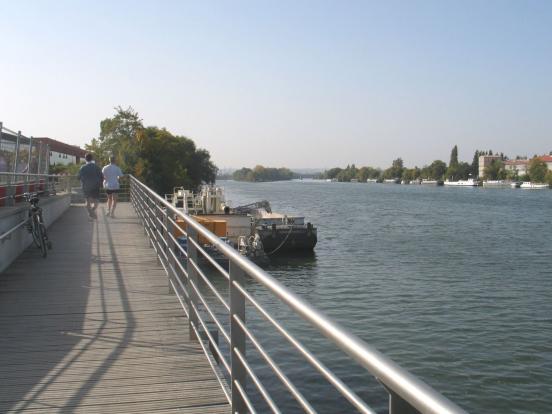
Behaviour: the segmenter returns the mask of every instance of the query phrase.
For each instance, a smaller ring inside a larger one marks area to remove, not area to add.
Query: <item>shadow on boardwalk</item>
[[[185,318],[175,297],[168,294],[166,277],[144,237],[142,229],[130,205],[120,204],[117,220],[100,216],[98,221],[88,222],[83,207],[72,207],[49,231],[55,246],[46,260],[42,259],[36,249],[30,248],[0,276],[0,363],[2,370],[2,386],[0,390],[0,412],[152,412],[215,413],[230,412],[224,396],[199,346],[189,340]]]

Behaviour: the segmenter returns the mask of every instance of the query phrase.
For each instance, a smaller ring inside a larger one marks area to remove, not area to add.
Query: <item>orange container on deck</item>
[[[210,231],[219,237],[226,237],[227,233],[227,222],[223,220],[217,220],[211,219],[205,216],[192,216],[196,221]],[[186,222],[182,218],[177,218],[176,222],[178,226],[173,228],[173,234],[176,238],[182,236],[186,230],[187,226]],[[198,241],[202,244],[208,243],[207,239],[201,236],[200,236]]]

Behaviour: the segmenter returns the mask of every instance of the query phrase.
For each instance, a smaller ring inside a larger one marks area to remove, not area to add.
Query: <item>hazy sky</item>
[[[552,0],[414,1],[193,1],[0,1],[0,120],[10,129],[20,129],[25,135],[46,136],[81,145],[98,135],[100,120],[113,114],[113,106],[133,106],[148,125],[157,125],[194,139],[198,146],[208,149],[219,168],[248,166],[329,167],[350,164],[386,167],[400,155],[407,166],[422,165],[438,158],[448,161],[452,145],[458,144],[460,158],[471,161],[474,149],[492,149],[512,156],[552,151]]]

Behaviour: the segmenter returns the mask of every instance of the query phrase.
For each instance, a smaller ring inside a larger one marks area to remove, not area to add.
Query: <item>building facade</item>
[[[528,170],[528,168],[529,160],[506,160],[508,161],[504,161],[504,167],[506,171],[511,171],[515,173],[519,176],[527,174]]]
[[[80,164],[84,158],[86,151],[80,148],[80,147],[64,143],[60,141],[45,137],[36,139],[49,146],[49,158],[50,166],[74,164]]]

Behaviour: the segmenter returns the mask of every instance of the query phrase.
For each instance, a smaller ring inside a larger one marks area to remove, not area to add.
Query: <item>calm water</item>
[[[303,181],[252,184],[227,181],[220,183],[234,206],[268,198],[274,211],[303,215],[318,227],[319,240],[314,257],[274,261],[265,268],[287,286],[471,413],[551,413],[552,403],[552,191],[411,186]],[[251,283],[247,288],[319,357],[379,412],[386,412],[386,395],[381,386],[347,357],[294,317],[261,288]],[[267,329],[260,318],[248,309],[248,318],[262,342],[289,376],[300,384],[300,389],[320,412],[345,413],[355,411],[336,396],[318,375],[306,366],[278,335]],[[267,377],[267,369],[255,353],[247,350],[260,376],[286,412],[296,412],[296,406],[284,393],[276,380]]]

